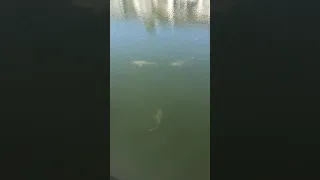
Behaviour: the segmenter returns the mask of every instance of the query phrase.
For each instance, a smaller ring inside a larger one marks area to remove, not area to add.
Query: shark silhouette
[[[187,62],[195,59],[193,56],[191,59],[187,60],[183,60],[175,61],[169,64],[172,66],[176,67],[180,67],[186,63]]]
[[[157,66],[157,63],[153,62],[143,61],[134,61],[131,63],[140,67],[147,65],[152,65]]]
[[[156,122],[156,127],[149,130],[150,131],[152,131],[158,128],[161,123],[161,118],[162,120],[163,114],[162,109],[158,109],[158,110],[155,116],[154,117],[154,118]]]

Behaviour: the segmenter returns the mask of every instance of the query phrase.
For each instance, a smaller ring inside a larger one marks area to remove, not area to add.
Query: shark
[[[158,109],[156,115],[155,114],[154,118],[156,122],[156,126],[153,128],[148,131],[153,131],[158,128],[161,123],[161,122],[163,115],[162,109]]]
[[[143,61],[133,61],[132,64],[135,65],[139,66],[140,67],[147,65],[153,65],[157,66],[157,63],[153,62]]]
[[[176,62],[172,62],[171,65],[172,66],[176,66],[180,67],[186,62],[184,61],[174,61]]]
[[[169,64],[172,66],[176,67],[180,67],[186,63],[187,62],[191,60],[187,60],[182,61],[184,60],[178,60],[180,61],[175,61]],[[192,60],[196,59],[193,57],[192,57],[191,59]]]

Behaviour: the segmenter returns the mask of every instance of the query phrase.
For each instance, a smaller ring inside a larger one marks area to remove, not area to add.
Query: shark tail
[[[153,131],[158,128],[158,124],[155,125],[157,126],[149,130],[150,132]]]

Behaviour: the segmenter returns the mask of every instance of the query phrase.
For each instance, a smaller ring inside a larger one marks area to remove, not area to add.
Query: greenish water
[[[110,61],[111,120],[111,163],[111,174],[121,180],[186,180],[190,179],[204,180],[210,178],[210,46],[209,17],[199,16],[199,4],[191,3],[185,3],[177,1],[173,7],[168,6],[168,1],[155,1],[134,0],[121,1],[111,0],[110,50],[111,54]],[[156,122],[154,118],[159,108],[164,113],[159,128],[151,132],[148,130],[155,127]],[[135,61],[146,61],[158,64],[140,67],[131,63]],[[171,66],[174,61],[181,61],[185,63],[180,66]],[[170,9],[176,12],[171,14],[165,9]],[[179,9],[179,5],[186,8]],[[156,8],[154,3],[159,2]]]

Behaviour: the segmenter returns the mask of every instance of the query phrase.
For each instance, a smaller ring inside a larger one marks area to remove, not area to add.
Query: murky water
[[[110,82],[111,94],[111,163],[111,174],[121,180],[204,180],[210,178],[210,34],[209,30],[210,10],[210,2],[206,0],[197,0],[191,1],[181,0],[110,0],[111,16],[110,35],[111,41],[110,56],[111,76]],[[158,126],[155,130],[149,130]]]

